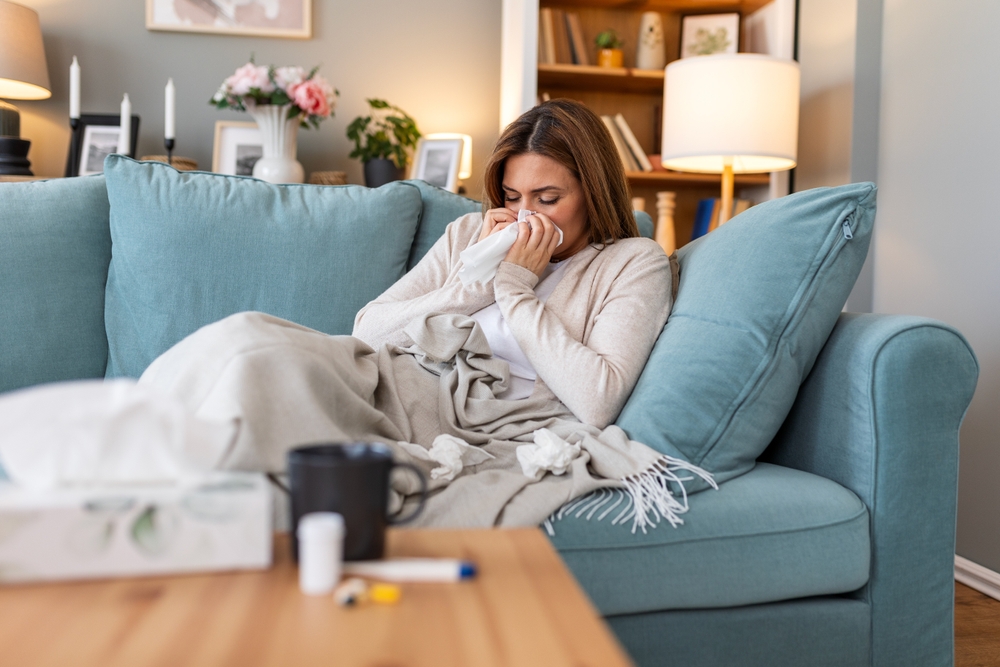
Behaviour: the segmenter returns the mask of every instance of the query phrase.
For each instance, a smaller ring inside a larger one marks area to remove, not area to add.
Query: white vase
[[[297,147],[297,136],[300,120],[298,116],[289,119],[287,114],[292,105],[259,105],[249,111],[257,123],[263,144],[262,149],[263,155],[255,164],[252,172],[254,177],[272,183],[302,183],[304,179],[304,169],[296,159]]]
[[[636,60],[636,68],[657,70],[665,68],[666,63],[665,44],[661,14],[653,10],[642,14],[638,40]]]

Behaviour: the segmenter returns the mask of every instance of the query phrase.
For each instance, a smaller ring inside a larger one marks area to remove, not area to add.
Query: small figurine
[[[661,15],[653,10],[642,14],[639,33],[636,60],[636,67],[640,69],[663,69],[666,63],[663,28]]]

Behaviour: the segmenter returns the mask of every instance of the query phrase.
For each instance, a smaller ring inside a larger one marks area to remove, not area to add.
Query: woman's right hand
[[[479,239],[480,242],[493,233],[503,229],[517,221],[517,213],[506,208],[495,208],[487,211],[484,216],[484,222]]]

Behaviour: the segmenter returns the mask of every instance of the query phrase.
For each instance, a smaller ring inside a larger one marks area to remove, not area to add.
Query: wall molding
[[[955,555],[955,580],[995,599],[1000,600],[1000,574],[960,556]]]

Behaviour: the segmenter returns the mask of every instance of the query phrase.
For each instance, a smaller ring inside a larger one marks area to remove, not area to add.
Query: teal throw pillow
[[[721,482],[749,471],[784,421],[803,382],[836,322],[866,258],[875,214],[876,188],[871,182],[802,192],[755,206],[706,236],[679,249],[680,281],[676,303],[638,382],[616,423],[634,439],[705,468]],[[700,480],[689,482],[688,491],[704,488]]]
[[[0,392],[46,382],[104,376],[108,348],[104,325],[104,298],[111,244],[108,223],[108,198],[103,175],[44,181],[0,184]]]
[[[139,376],[155,358],[196,329],[240,311],[262,311],[331,334],[350,334],[356,312],[403,275],[422,209],[419,189],[398,182],[376,189],[354,186],[274,185],[251,178],[196,172],[180,172],[160,162],[139,162],[114,154],[105,161],[112,245],[105,313],[109,350],[107,377]]]
[[[422,212],[419,225],[409,257],[408,269],[416,265],[430,249],[442,234],[449,223],[469,213],[482,211],[482,206],[480,202],[445,190],[421,180],[414,179],[405,182],[418,188],[422,199]]]

